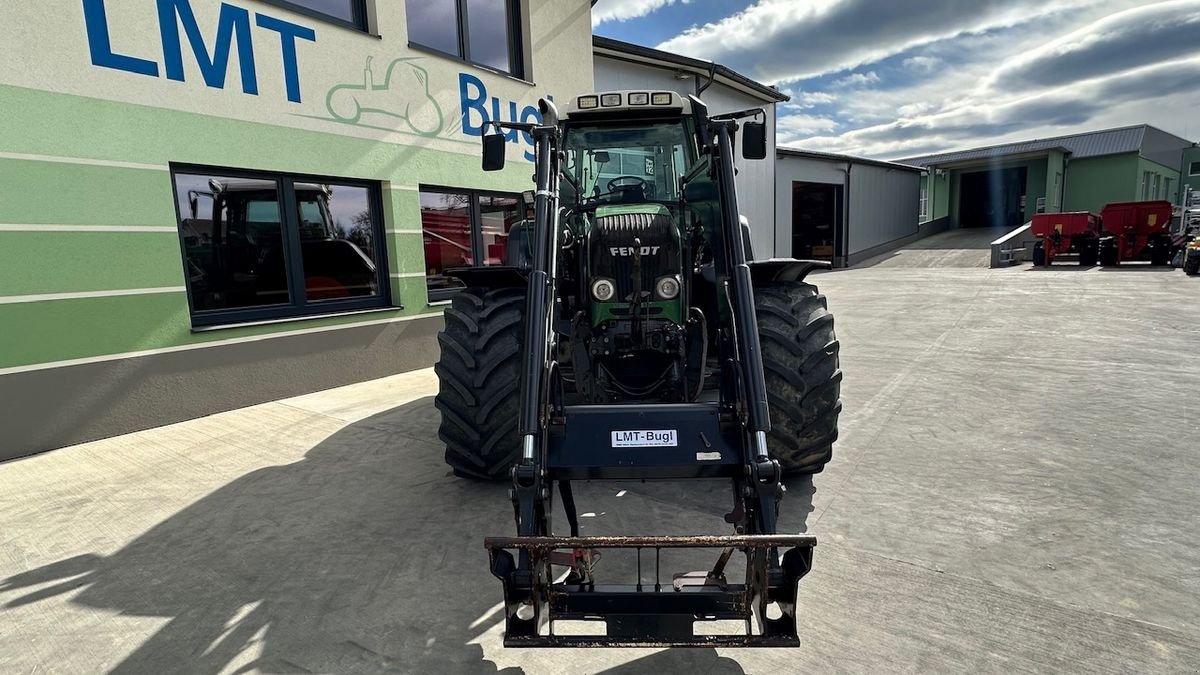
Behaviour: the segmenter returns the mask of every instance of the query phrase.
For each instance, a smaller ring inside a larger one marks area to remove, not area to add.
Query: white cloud
[[[962,36],[897,55],[911,75],[886,70],[883,83],[856,88],[853,96],[839,96],[835,112],[823,111],[841,124],[832,131],[785,139],[788,144],[812,149],[895,158],[1134,124],[1148,123],[1189,138],[1200,133],[1200,45],[1200,0],[1171,0],[1148,4],[1122,0],[1113,0],[1045,18],[1034,32],[1023,27]],[[923,65],[918,57],[938,59],[941,64],[922,72],[913,67]],[[1047,43],[1045,36],[1061,36]]]
[[[911,70],[927,73],[931,72],[943,63],[940,58],[930,56],[918,55],[903,60],[903,66]]]
[[[809,109],[821,105],[828,105],[838,101],[837,96],[825,91],[802,91],[786,90],[785,93],[791,96],[791,101],[782,105],[788,107],[802,109]]]
[[[592,25],[597,26],[608,21],[624,21],[644,16],[664,7],[674,4],[676,0],[600,0],[592,9]],[[689,4],[690,0],[684,0],[683,4]]]
[[[869,71],[865,73],[854,73],[833,82],[831,86],[834,88],[860,88],[867,85],[880,83],[880,78],[875,71]]]
[[[789,143],[816,150],[828,150],[893,158],[923,154],[944,149],[967,147],[1063,134],[1075,131],[1146,122],[1180,133],[1200,102],[1200,56],[1147,66],[1114,75],[1042,90],[1023,97],[997,104],[984,100],[974,100],[964,105],[853,130],[837,136],[827,135],[798,139]]]
[[[744,10],[716,22],[694,27],[658,45],[663,50],[714,60],[770,83],[794,81],[857,68],[921,46],[963,35],[1036,22],[1041,32],[1041,19],[1049,15],[1075,12],[1100,0],[971,0],[925,0],[918,12],[909,3],[892,0],[759,0]]]
[[[785,143],[796,138],[834,131],[840,124],[832,118],[802,114],[780,115],[776,123],[776,132],[781,143]]]

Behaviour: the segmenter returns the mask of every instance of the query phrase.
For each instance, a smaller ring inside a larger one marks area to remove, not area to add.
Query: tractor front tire
[[[446,446],[445,460],[457,476],[485,480],[505,479],[521,454],[517,427],[526,292],[524,288],[484,289],[473,288],[458,292],[445,312],[445,329],[438,334],[440,357],[435,366],[440,388],[434,403],[441,414],[439,436]]]
[[[842,376],[839,366],[839,343],[835,337],[833,315],[828,311],[826,299],[814,285],[802,282],[776,282],[755,288],[755,301],[771,425],[767,445],[786,474],[818,474],[832,458],[832,445],[838,436],[838,417],[841,410],[840,387]]]
[[[1193,276],[1200,275],[1200,251],[1186,251],[1184,260],[1183,269],[1186,275]]]

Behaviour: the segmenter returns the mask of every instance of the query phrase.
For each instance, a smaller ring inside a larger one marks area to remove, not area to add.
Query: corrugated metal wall
[[[914,234],[918,233],[919,193],[920,174],[917,172],[871,165],[854,164],[851,170],[850,179],[847,238],[847,253],[852,257],[857,253]]]
[[[764,160],[743,160],[739,146],[737,153],[739,211],[750,220],[752,235],[752,245],[756,259],[775,257],[776,222],[774,189],[775,156],[771,149],[775,148],[775,111],[773,103],[764,105],[762,101],[715,82],[701,96],[712,114],[760,107],[766,110],[768,155]],[[671,90],[685,96],[695,92],[695,79],[691,77],[681,80],[674,77],[675,70],[638,65],[597,55],[594,60],[595,87],[597,91],[639,89]]]

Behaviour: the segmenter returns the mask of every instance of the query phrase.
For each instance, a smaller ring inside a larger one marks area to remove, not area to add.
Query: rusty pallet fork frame
[[[810,569],[815,538],[808,535],[779,535],[775,528],[783,490],[781,465],[770,456],[765,442],[770,423],[754,302],[753,278],[737,206],[733,152],[739,119],[762,115],[760,109],[709,117],[704,103],[691,96],[692,118],[698,153],[709,161],[684,179],[684,195],[693,181],[714,183],[720,211],[711,234],[719,301],[728,307],[728,322],[719,330],[720,400],[714,403],[565,405],[555,395],[557,379],[556,285],[560,226],[558,201],[563,130],[553,102],[541,100],[542,124],[491,123],[496,128],[517,129],[533,136],[536,166],[532,265],[528,272],[519,425],[522,455],[512,472],[511,497],[519,536],[486,539],[493,575],[503,581],[507,647],[631,646],[798,646],[795,616],[798,582]],[[582,479],[685,479],[729,478],[733,485],[734,507],[725,519],[738,534],[727,536],[580,537],[570,480]],[[608,548],[634,549],[638,552],[668,548],[722,549],[711,571],[673,575],[670,590],[639,583],[623,586],[596,584],[592,572],[593,551]],[[679,448],[656,448],[654,455],[620,456],[604,444],[609,434],[636,416],[643,428],[672,428],[686,430]],[[605,634],[591,636],[555,635],[554,620],[605,620]],[[744,620],[746,635],[695,635],[696,621]],[[554,482],[558,483],[572,536],[553,536],[550,526]],[[484,135],[484,169],[495,170],[504,166],[504,135]],[[747,555],[745,583],[728,584],[723,569],[736,549]],[[772,261],[771,272],[803,276],[813,265],[799,261]],[[572,571],[562,582],[554,582],[553,564],[566,564]],[[697,462],[697,447],[703,450],[713,461]],[[697,191],[697,199],[712,200],[712,192]]]
[[[594,551],[598,549],[635,549],[638,553],[637,584],[601,585],[582,579],[557,583],[544,576],[531,604],[523,593],[508,594],[516,588],[505,583],[506,647],[798,647],[795,606],[781,606],[776,617],[769,616],[766,573],[770,552],[787,546],[790,550],[782,558],[783,586],[792,588],[809,571],[816,538],[810,535],[735,535],[723,536],[536,537],[496,537],[485,539],[493,570],[503,576],[516,569],[511,550],[524,551],[540,574],[549,575],[556,551]],[[676,574],[665,587],[660,578],[659,551],[665,548],[722,548],[714,568],[708,572]],[[555,635],[553,622],[602,620],[606,623],[605,635]],[[695,621],[744,621],[744,635],[695,634]],[[741,550],[747,558],[745,583],[731,584],[725,580],[724,567],[734,550]],[[655,550],[655,584],[644,583],[641,550]]]

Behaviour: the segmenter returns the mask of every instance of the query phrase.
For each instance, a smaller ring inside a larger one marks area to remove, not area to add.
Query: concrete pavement
[[[814,570],[801,587],[803,647],[797,650],[504,650],[500,645],[499,584],[487,572],[481,537],[513,529],[504,488],[453,479],[441,464],[432,373],[424,370],[0,464],[0,672],[532,673],[1010,672],[1194,672],[1200,668],[1200,492],[1196,467],[1200,441],[1200,282],[1182,274],[1129,267],[1121,270],[940,268],[917,265],[844,270],[815,276],[837,317],[845,375],[842,435],[826,473],[788,486],[784,527],[818,535]],[[594,482],[577,489],[586,534],[720,532],[728,498],[724,484],[663,485]]]

